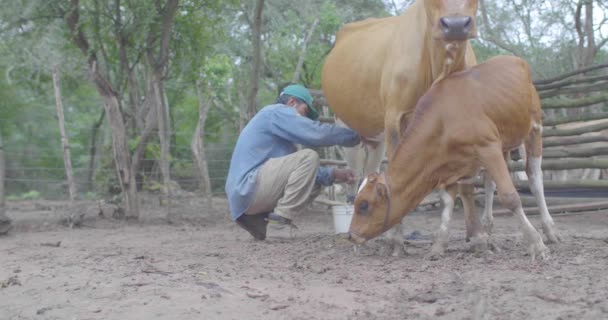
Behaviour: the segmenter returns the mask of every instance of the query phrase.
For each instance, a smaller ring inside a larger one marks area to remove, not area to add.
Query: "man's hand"
[[[342,169],[336,168],[333,170],[334,182],[335,183],[341,183],[354,184],[355,182],[355,175],[353,170],[349,169]]]
[[[365,137],[361,136],[361,143],[363,143],[365,145],[369,146],[373,149],[376,149],[381,142],[381,140],[376,139],[378,138],[373,138]]]

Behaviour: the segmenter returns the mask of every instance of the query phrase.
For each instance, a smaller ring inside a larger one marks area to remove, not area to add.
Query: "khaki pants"
[[[319,194],[321,187],[315,183],[316,174],[319,166],[319,156],[315,151],[308,149],[304,149],[283,157],[270,159],[262,165],[258,173],[256,189],[254,199],[245,214],[252,215],[264,213],[273,211],[276,214],[288,219],[292,219],[296,216]]]

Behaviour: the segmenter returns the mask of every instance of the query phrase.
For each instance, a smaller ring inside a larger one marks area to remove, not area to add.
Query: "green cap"
[[[313,120],[318,120],[319,114],[312,104],[313,98],[310,93],[305,87],[301,85],[296,84],[294,85],[290,85],[284,88],[281,94],[286,94],[297,98],[305,102],[308,106],[307,111],[307,117]]]

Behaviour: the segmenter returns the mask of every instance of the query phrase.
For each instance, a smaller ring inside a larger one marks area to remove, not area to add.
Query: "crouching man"
[[[319,192],[321,187],[343,182],[354,183],[354,174],[352,170],[320,166],[318,153],[310,149],[297,150],[296,144],[312,147],[322,147],[335,145],[354,146],[361,142],[360,136],[350,129],[318,122],[318,113],[312,106],[313,98],[307,89],[300,85],[289,85],[283,89],[276,104],[269,105],[261,109],[251,120],[242,131],[238,139],[232,156],[225,189],[228,199],[231,218],[241,227],[250,233],[256,239],[264,241],[268,222],[287,225],[310,203]]]

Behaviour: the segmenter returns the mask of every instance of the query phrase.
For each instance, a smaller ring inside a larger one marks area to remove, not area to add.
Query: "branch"
[[[306,36],[302,45],[301,51],[296,67],[292,80],[293,84],[294,83],[298,82],[304,61],[306,56],[307,46],[319,22],[319,18],[316,18],[308,31],[308,32]]]
[[[171,39],[172,28],[175,16],[176,11],[178,7],[179,0],[168,0],[163,10],[162,15],[161,33],[160,50],[159,55],[157,59],[157,66],[163,68],[166,66],[169,55],[169,46]]]
[[[481,13],[482,20],[486,28],[485,29],[487,36],[483,37],[486,40],[500,48],[506,51],[511,53],[516,56],[522,56],[518,51],[511,46],[501,40],[493,33],[492,29],[493,29],[490,25],[485,3],[483,0],[480,0],[479,3],[480,4],[479,9]]]
[[[71,32],[71,39],[74,43],[82,52],[89,60],[90,65],[96,58],[92,52],[90,52],[90,46],[88,41],[82,29],[80,24],[79,5],[79,0],[71,0],[70,7],[65,15],[65,19],[68,26]]]

